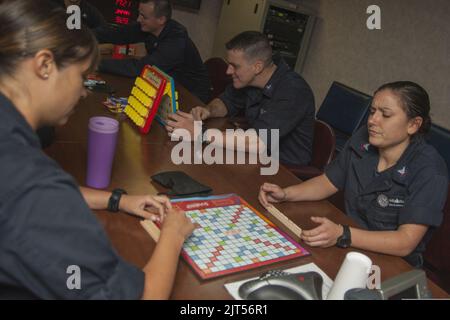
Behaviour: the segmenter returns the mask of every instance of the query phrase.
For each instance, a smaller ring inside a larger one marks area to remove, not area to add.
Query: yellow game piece
[[[176,99],[178,99],[178,94],[175,90],[174,80],[165,73],[154,66],[146,66],[139,77],[136,78],[129,97],[128,104],[125,110],[125,114],[140,128],[142,133],[147,133],[154,118],[155,118],[163,125],[167,119],[169,114],[178,111],[178,104]]]

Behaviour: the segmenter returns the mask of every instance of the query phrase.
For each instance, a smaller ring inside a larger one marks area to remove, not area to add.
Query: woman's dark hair
[[[91,31],[86,27],[82,25],[81,29],[70,30],[67,26],[68,15],[60,6],[50,0],[0,0],[0,78],[6,75],[12,76],[20,62],[27,58],[34,56],[38,51],[46,49],[52,52],[57,67],[62,68],[70,64],[81,62],[91,57],[91,70],[95,69],[99,58],[99,54],[97,42]]]
[[[427,91],[419,85],[413,82],[407,81],[399,81],[385,84],[376,90],[375,94],[384,90],[390,90],[396,94],[401,100],[403,109],[407,115],[408,119],[412,119],[416,117],[421,117],[423,121],[418,133],[422,135],[428,132],[432,124],[430,114],[430,101]]]

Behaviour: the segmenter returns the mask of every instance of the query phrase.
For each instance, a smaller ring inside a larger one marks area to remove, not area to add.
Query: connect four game
[[[178,110],[178,98],[175,89],[174,80],[169,76],[156,67],[146,65],[138,78],[137,77],[128,100],[128,104],[125,108],[124,112],[140,130],[141,133],[145,134],[149,132],[152,123],[155,118],[159,122],[164,125],[168,115]]]
[[[156,120],[163,125],[165,125],[169,114],[177,112],[178,108],[178,93],[175,89],[175,84],[174,79],[155,66],[152,67],[166,78],[166,88],[156,115]]]
[[[173,200],[173,204],[186,212],[193,222],[199,225],[192,235],[183,246],[182,255],[202,279],[208,279],[262,266],[286,260],[309,255],[307,251],[237,195],[227,195],[210,197]]]

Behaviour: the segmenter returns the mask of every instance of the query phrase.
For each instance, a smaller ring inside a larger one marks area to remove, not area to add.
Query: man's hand
[[[120,209],[131,214],[148,219],[155,221],[163,222],[168,210],[172,208],[169,198],[165,196],[136,195],[135,196],[122,194],[120,201]]]
[[[312,247],[316,247],[327,248],[335,245],[338,239],[343,233],[343,227],[333,222],[326,218],[320,217],[311,217],[312,221],[319,224],[319,226],[311,230],[303,231],[301,237],[304,242],[308,245]]]
[[[169,120],[167,121],[166,130],[168,131],[169,137],[172,137],[172,135],[176,129],[183,129],[187,130],[190,134],[190,141],[193,141],[194,135],[194,119],[192,115],[192,114],[187,113],[180,111],[179,111],[175,114],[173,114],[169,115]]]
[[[194,120],[197,121],[203,121],[209,118],[211,114],[209,110],[207,108],[199,106],[197,106],[191,110],[191,115],[192,115]]]

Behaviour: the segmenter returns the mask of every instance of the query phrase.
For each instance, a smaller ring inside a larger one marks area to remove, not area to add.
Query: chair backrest
[[[436,148],[436,149],[444,159],[446,161],[447,167],[449,171],[449,180],[450,178],[450,131],[434,124],[433,124],[429,132],[426,137],[427,142]]]
[[[441,226],[434,232],[432,237],[427,246],[424,256],[424,265],[427,271],[431,272],[432,279],[447,291],[450,292],[450,235],[450,184],[449,186],[447,200],[443,210],[444,216]]]
[[[447,200],[443,210],[444,216],[442,225],[436,230],[427,246],[424,256],[425,265],[429,271],[433,272],[433,279],[442,287],[450,293],[450,235],[450,184],[449,186]],[[429,132],[426,137],[427,142],[434,146],[444,159],[446,161],[450,180],[450,131],[439,126],[433,124]]]
[[[332,160],[334,155],[336,142],[336,138],[333,129],[326,123],[320,120],[315,120],[314,135],[312,155],[312,159],[310,165],[322,171]]]
[[[224,91],[227,86],[232,83],[232,78],[226,74],[228,66],[226,62],[221,58],[213,57],[204,62],[207,68],[209,77],[211,82],[211,100],[221,95]]]
[[[317,119],[321,120],[329,124],[336,132],[338,136],[337,149],[340,150],[348,138],[361,126],[366,123],[372,97],[342,84],[338,82],[333,82],[324,100],[317,113]],[[342,136],[342,139],[338,139]]]

